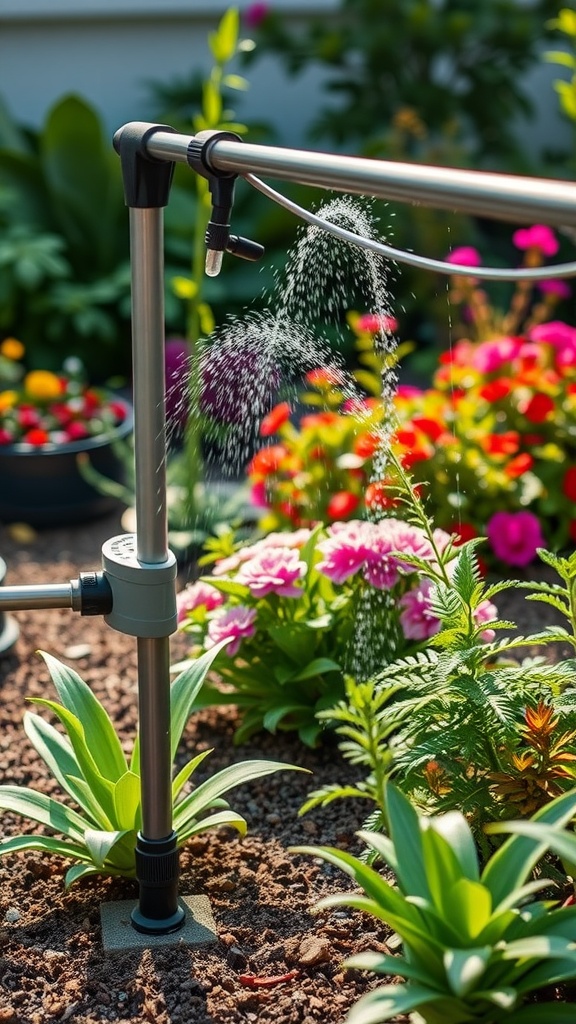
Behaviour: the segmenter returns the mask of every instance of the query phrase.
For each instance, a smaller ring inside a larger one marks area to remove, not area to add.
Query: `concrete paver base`
[[[169,945],[202,946],[217,942],[216,926],[212,914],[208,897],[201,895],[180,897],[180,904],[184,907],[186,914],[183,926],[176,932],[166,935],[157,936],[144,934],[135,930],[131,923],[130,916],[132,911],[137,904],[135,900],[114,901],[101,906],[102,939],[104,950],[110,952],[123,952],[142,949],[152,949]]]

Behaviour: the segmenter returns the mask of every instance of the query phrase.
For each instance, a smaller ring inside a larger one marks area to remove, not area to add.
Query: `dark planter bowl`
[[[126,408],[126,419],[109,434],[69,443],[50,450],[23,450],[18,446],[0,446],[0,521],[4,523],[24,522],[36,527],[70,525],[104,516],[118,507],[118,499],[100,492],[81,475],[77,460],[78,453],[87,453],[94,469],[104,476],[116,482],[124,483],[124,463],[113,450],[113,441],[127,439],[133,428],[132,407],[129,402],[114,395],[115,401],[121,402]]]

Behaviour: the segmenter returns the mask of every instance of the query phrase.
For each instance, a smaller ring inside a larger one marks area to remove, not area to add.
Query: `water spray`
[[[569,182],[383,161],[246,144],[231,132],[206,132],[192,137],[179,134],[168,126],[133,121],[116,132],[114,144],[121,160],[126,203],[129,209],[132,280],[132,325],[136,518],[136,533],[111,538],[102,547],[102,569],[66,583],[0,588],[0,615],[3,611],[68,607],[83,614],[101,614],[111,627],[137,640],[142,825],[136,851],[139,898],[131,913],[129,927],[151,945],[178,937],[195,908],[178,894],[178,852],[172,817],[169,715],[170,705],[169,637],[176,631],[176,561],[167,543],[164,330],[163,208],[167,206],[175,162],[185,163],[208,180],[213,206],[206,237],[208,275],[218,274],[225,251],[253,261],[262,255],[262,246],[229,233],[236,178],[241,177],[303,219],[342,238],[396,260],[451,274],[471,274],[471,268],[415,256],[359,236],[302,209],[263,183],[256,174],[338,191],[430,206],[513,222],[543,223],[576,232],[576,185]],[[528,271],[473,267],[474,276],[513,280],[576,275],[576,262]]]

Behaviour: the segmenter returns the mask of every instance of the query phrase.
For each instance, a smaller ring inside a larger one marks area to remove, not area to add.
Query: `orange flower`
[[[377,510],[392,507],[397,504],[397,500],[389,493],[389,481],[383,480],[371,482],[366,489],[364,499],[367,508]]]
[[[5,339],[4,339],[0,346],[0,354],[6,358],[15,361],[20,359],[24,356],[25,350],[24,345],[17,339],[10,337]]]
[[[40,370],[35,370],[27,374],[23,382],[26,395],[33,401],[48,401],[56,399],[62,395],[64,390],[62,382],[58,376],[50,371]]]
[[[353,447],[353,452],[362,458],[371,458],[379,449],[382,445],[383,439],[381,433],[375,432],[364,433],[355,439]]]
[[[509,478],[516,478],[521,476],[532,468],[534,461],[533,457],[528,453],[521,453],[509,461],[504,471]]]
[[[481,439],[480,443],[486,453],[496,455],[514,455],[518,451],[520,439],[520,434],[516,431],[506,431],[499,434],[489,434],[484,438]]]

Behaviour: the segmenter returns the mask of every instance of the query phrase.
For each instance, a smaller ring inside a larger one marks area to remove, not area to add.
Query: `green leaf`
[[[549,849],[558,856],[572,862],[576,861],[576,834],[551,828],[547,825],[533,821],[520,821],[504,821],[490,828],[491,832],[501,832],[524,836],[535,840],[544,846],[545,850]]]
[[[173,781],[172,786],[172,796],[173,802],[175,802],[183,787],[193,773],[196,769],[208,755],[212,753],[213,747],[201,752],[194,757],[182,768]]]
[[[141,781],[139,775],[128,770],[114,785],[113,796],[115,815],[115,824],[119,830],[127,831],[137,829],[140,825],[140,809]]]
[[[102,810],[90,790],[78,784],[77,776],[81,772],[69,740],[41,717],[31,712],[26,712],[23,717],[23,724],[25,732],[61,787],[94,819],[94,824],[104,825]]]
[[[312,661],[318,640],[316,631],[310,629],[306,624],[294,623],[282,623],[275,625],[269,626],[267,631],[271,638],[281,651],[285,654],[297,665],[307,664]]]
[[[189,824],[182,822],[178,831],[178,845],[180,846],[192,836],[217,827],[227,826],[235,828],[242,836],[246,834],[247,828],[247,824],[244,818],[239,814],[231,810],[222,810],[210,815],[203,817],[199,822],[195,817],[191,817]]]
[[[118,737],[108,714],[87,685],[75,671],[62,664],[47,652],[39,651],[46,663],[59,698],[62,703],[82,724],[87,745],[97,762],[100,773],[112,782],[117,781],[126,771],[128,766]]]
[[[230,641],[229,637],[216,645],[190,664],[172,683],[170,700],[171,722],[171,756],[173,761],[182,736],[183,731],[192,711],[196,698],[199,693],[207,673],[218,655]]]
[[[237,45],[239,29],[239,14],[237,8],[232,7],[225,12],[219,24],[216,32],[210,34],[208,40],[211,51],[215,59],[220,65],[230,61],[235,54]]]
[[[77,717],[64,706],[47,699],[35,698],[34,703],[49,708],[60,720],[66,729],[76,756],[83,777],[107,819],[107,826],[112,827],[113,823],[114,809],[113,792],[114,784],[103,777],[94,758],[87,745],[82,724]]]
[[[85,831],[90,828],[91,823],[82,818],[78,813],[55,800],[34,790],[10,785],[0,786],[0,808],[16,813],[48,827],[53,831],[67,836],[83,845]]]
[[[263,728],[272,733],[275,733],[278,726],[281,721],[290,714],[309,713],[310,708],[306,705],[295,703],[291,704],[287,703],[272,708],[263,715],[262,722]]]
[[[0,855],[19,852],[27,850],[37,850],[66,857],[72,857],[84,860],[90,859],[85,847],[75,843],[62,841],[51,837],[36,835],[19,835],[0,840]]]
[[[247,91],[250,87],[248,80],[242,76],[235,74],[225,74],[222,80],[223,85],[229,88],[240,91]]]
[[[316,658],[307,665],[295,675],[291,678],[293,682],[303,681],[328,672],[341,672],[342,668],[338,663],[328,658]]]
[[[543,1002],[522,1007],[521,1009],[506,1016],[506,1024],[574,1024],[574,1004],[566,1005],[557,1002],[547,1003]]]
[[[81,879],[89,876],[98,875],[102,873],[100,869],[92,864],[78,864],[71,867],[67,872],[65,878],[65,888],[68,889]],[[106,872],[112,875],[123,873],[119,871],[109,870]]]
[[[364,996],[353,1006],[347,1018],[347,1024],[385,1024],[401,1014],[407,1014],[425,1004],[437,1002],[446,997],[435,989],[415,984],[386,985],[378,988]]]
[[[105,831],[91,830],[86,830],[85,837],[85,843],[94,864],[101,869],[103,866],[112,849],[118,841],[128,834],[128,830]]]
[[[408,895],[417,895],[429,900],[431,896],[427,878],[427,868],[423,852],[421,831],[417,812],[407,798],[397,787],[387,782],[385,788],[385,799],[388,817],[390,837],[397,851],[402,851],[397,863],[399,887]]]
[[[477,850],[471,830],[464,816],[459,811],[452,811],[447,813],[433,816],[429,820],[430,828],[442,835],[454,852],[461,866],[462,871],[469,879],[477,881],[480,875]]]
[[[459,997],[463,997],[471,993],[473,989],[477,989],[484,974],[492,953],[491,946],[462,949],[448,949],[444,955],[444,964],[448,981],[452,992]]]
[[[279,762],[259,760],[253,760],[229,766],[201,784],[175,808],[174,821],[174,828],[178,831],[179,823],[184,822],[203,813],[212,805],[215,800],[231,789],[239,785],[257,778],[261,778],[280,770],[286,770],[307,771],[299,767]]]
[[[531,837],[516,835],[507,840],[492,856],[481,874],[481,882],[491,890],[495,911],[499,908],[500,902],[508,899],[510,893],[524,881],[547,848],[548,844]],[[576,810],[576,791],[572,791],[558,797],[535,814],[532,821],[560,827],[570,821]],[[496,832],[501,828],[499,823],[486,826],[487,833]]]

